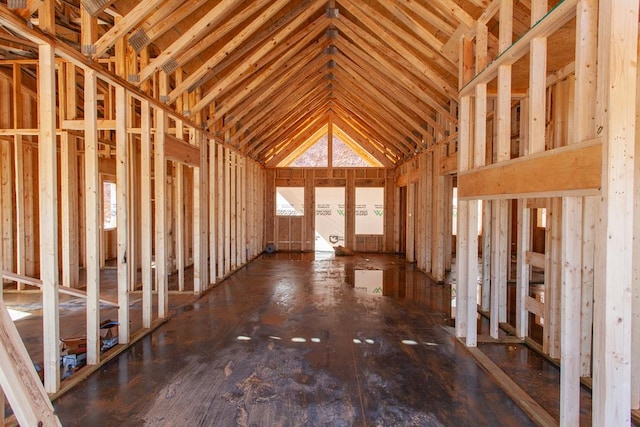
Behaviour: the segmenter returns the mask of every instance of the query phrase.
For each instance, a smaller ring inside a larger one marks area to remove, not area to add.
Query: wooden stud
[[[209,201],[209,261],[209,282],[212,284],[216,282],[217,274],[216,270],[217,262],[217,216],[218,214],[217,209],[219,205],[217,194],[217,176],[216,174],[218,165],[216,157],[217,147],[215,140],[211,139],[207,141],[209,152]]]
[[[562,368],[560,374],[560,426],[574,426],[580,424],[580,348],[581,326],[580,328],[582,272],[582,198],[576,197],[568,197],[563,199],[562,214],[562,254],[561,309],[561,364]]]
[[[176,267],[178,274],[178,289],[180,292],[184,291],[185,282],[185,209],[184,166],[175,161],[173,172],[175,183],[174,189],[175,193],[174,204],[176,213],[175,218],[175,249]],[[184,127],[182,120],[176,120],[176,139],[183,140]],[[179,80],[183,72],[179,69],[176,73],[176,79]],[[178,109],[183,110],[185,106],[179,105],[183,102],[180,98]]]
[[[217,183],[217,198],[218,200],[216,212],[217,216],[217,253],[218,257],[217,262],[217,279],[221,279],[226,275],[225,262],[225,244],[226,232],[225,224],[226,212],[225,175],[225,150],[222,144],[218,144],[217,147],[216,169]]]
[[[2,160],[0,175],[2,182],[0,184],[2,216],[2,242],[0,242],[3,247],[2,250],[3,257],[0,261],[4,268],[12,271],[14,262],[14,253],[13,249],[14,239],[14,222],[13,203],[14,179],[12,167],[13,163],[12,146],[11,142],[2,140],[4,141],[0,141],[1,162]]]
[[[637,65],[638,3],[599,2],[598,51],[598,104],[597,125],[602,129],[604,165],[602,179],[602,201],[596,247],[596,263],[594,320],[593,415],[593,425],[630,425],[631,343],[632,312],[633,218],[635,122]]]
[[[62,252],[62,286],[77,287],[79,283],[79,252],[78,199],[79,188],[78,181],[78,170],[77,141],[76,137],[66,132],[61,135],[61,198]],[[59,74],[59,82],[63,82],[59,92],[66,102],[59,101],[64,105],[64,114],[61,110],[62,119],[75,119],[77,113],[76,78],[76,69],[72,64],[64,63],[61,68]]]
[[[155,181],[154,185],[155,197],[155,254],[156,276],[156,287],[158,294],[158,318],[166,318],[168,315],[168,282],[167,259],[167,219],[166,215],[167,199],[167,168],[165,154],[165,136],[167,132],[168,124],[168,118],[166,112],[162,109],[155,109],[156,130],[154,148],[154,173]],[[165,93],[168,85],[166,76],[162,76],[160,80],[161,93]]]
[[[59,340],[60,336],[59,325],[59,311],[58,288],[59,284],[58,269],[58,220],[57,197],[58,193],[56,123],[55,55],[53,46],[44,44],[39,46],[38,86],[40,133],[38,142],[39,152],[38,158],[40,236],[48,236],[40,240],[40,271],[43,284],[43,333],[45,388],[47,392],[54,393],[59,389],[60,379],[59,359],[60,355]]]
[[[24,189],[24,180],[25,172],[23,136],[19,135],[14,135],[14,142],[15,194],[16,240],[15,256],[16,262],[16,272],[22,275],[26,275],[26,269],[25,212],[25,199],[21,196],[25,194]],[[19,284],[17,289],[21,290],[22,286]]]
[[[132,263],[129,251],[129,227],[130,221],[128,209],[129,183],[128,169],[129,155],[127,135],[127,95],[124,87],[116,87],[116,162],[117,170],[116,185],[117,213],[116,217],[117,223],[117,261],[118,291],[118,323],[119,343],[128,344],[130,337],[129,314],[129,294],[131,276],[129,269]]]
[[[247,264],[248,258],[247,228],[247,201],[248,189],[247,184],[248,162],[245,157],[241,157],[241,186],[240,184],[241,191],[241,224],[240,243],[241,241],[240,249],[241,265]]]
[[[476,345],[477,333],[469,323],[474,323],[469,315],[468,302],[471,285],[469,281],[470,276],[468,269],[470,265],[469,256],[468,216],[469,210],[468,201],[458,201],[457,214],[457,275],[456,298],[456,336],[460,338],[467,337],[466,345],[471,347]],[[469,168],[470,151],[472,130],[472,116],[471,97],[467,96],[460,99],[458,164],[461,171]]]
[[[84,137],[85,193],[85,223],[86,257],[85,263],[87,286],[87,363],[93,365],[99,363],[100,353],[99,330],[100,318],[99,300],[100,292],[100,240],[102,216],[100,209],[100,197],[101,193],[99,176],[97,116],[98,112],[97,97],[97,81],[96,72],[92,70],[85,70],[84,83],[84,116],[85,128]]]
[[[415,215],[416,205],[415,198],[416,192],[415,183],[409,183],[407,186],[406,215],[406,243],[405,254],[407,262],[415,262]]]
[[[225,201],[224,212],[224,221],[225,235],[224,240],[225,244],[224,253],[224,277],[231,271],[231,238],[232,234],[231,221],[231,209],[232,205],[231,198],[231,189],[232,185],[231,180],[231,171],[232,165],[231,161],[232,151],[225,147],[224,168],[225,181],[224,186],[225,193],[224,197]]]
[[[140,195],[141,199],[141,217],[147,219],[142,221],[141,234],[141,252],[142,266],[141,270],[142,278],[142,316],[143,328],[150,328],[152,321],[152,282],[153,278],[152,273],[152,223],[151,219],[152,211],[152,183],[151,160],[152,153],[151,140],[150,105],[145,99],[141,103],[141,189]]]

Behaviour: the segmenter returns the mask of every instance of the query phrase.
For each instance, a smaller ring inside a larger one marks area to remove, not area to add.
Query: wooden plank
[[[119,344],[128,344],[130,337],[129,312],[129,293],[131,275],[129,270],[131,259],[129,252],[129,225],[130,221],[128,208],[129,186],[128,166],[129,158],[127,132],[127,98],[125,89],[117,86],[116,91],[116,159],[117,165],[116,188],[117,212],[116,216],[117,228],[117,272],[118,282],[117,286],[118,294],[118,323]]]
[[[618,58],[637,58],[638,12],[638,2],[623,4],[616,2],[599,2],[598,53],[598,71],[599,107],[596,121],[602,128],[604,167],[602,175],[602,206],[600,210],[596,257],[595,300],[599,302],[594,307],[593,425],[628,425],[630,421],[630,402],[632,299],[631,291],[633,256],[633,217],[634,171],[636,91],[637,67],[636,61],[621,62]]]
[[[57,163],[55,63],[55,56],[53,47],[48,45],[39,45],[39,54],[38,83],[40,133],[38,143],[38,163],[40,236],[48,236],[40,240],[40,248],[41,278],[43,282],[43,337],[45,384],[46,391],[52,393],[58,390],[60,381],[59,359],[60,355],[59,342],[59,319],[58,288],[59,284],[58,269],[58,220],[57,197],[58,190]]]
[[[469,317],[468,305],[470,284],[469,279],[469,250],[468,221],[469,207],[466,201],[459,201],[457,212],[457,277],[456,318],[456,336],[460,338],[466,337],[465,344],[469,347],[475,347],[477,343],[477,327],[475,328],[468,323],[477,323]],[[457,154],[460,171],[468,170],[470,166],[470,152],[472,144],[472,122],[475,118],[471,117],[472,110],[471,103],[471,98],[467,96],[460,99],[459,132],[460,140]],[[428,215],[432,221],[429,225],[432,231],[435,227],[432,215]],[[428,180],[431,185],[430,191],[433,195],[433,180]]]
[[[142,100],[141,105],[141,169],[140,173],[141,177],[141,188],[140,192],[141,204],[141,217],[150,219],[152,214],[152,182],[151,159],[152,153],[150,125],[151,114],[149,102]],[[142,322],[143,328],[150,329],[152,322],[152,236],[152,221],[147,220],[141,222],[141,264],[142,286]]]
[[[527,296],[525,299],[524,307],[526,311],[530,312],[536,315],[536,316],[544,318],[544,310],[545,304],[534,298]]]
[[[84,123],[82,120],[72,119],[66,119],[61,121],[61,130],[84,130]],[[116,130],[116,120],[112,119],[101,119],[97,121],[97,125],[99,130]]]
[[[31,425],[62,426],[61,422],[55,414],[53,407],[45,389],[37,375],[30,357],[15,325],[10,316],[6,306],[0,297],[0,351],[0,384],[20,425]],[[4,413],[2,417],[4,424]]]
[[[495,165],[491,165],[468,172],[461,172],[458,181],[460,198],[507,198],[525,194],[535,197],[549,197],[555,195],[598,194],[601,185],[600,180],[602,172],[602,160],[600,138],[590,141],[510,160]]]
[[[165,155],[167,159],[181,163],[191,167],[200,167],[200,149],[197,147],[185,142],[180,139],[167,134],[165,137],[166,142],[165,151]]]
[[[44,283],[39,279],[33,278],[18,274],[12,273],[8,271],[0,270],[0,276],[6,279],[31,286],[42,288]],[[64,287],[59,287],[59,293],[81,298],[86,300],[88,297],[88,293],[79,289],[76,289]],[[118,302],[107,299],[99,298],[99,303],[114,307],[118,307]]]
[[[557,421],[551,417],[544,408],[539,405],[536,401],[517,385],[507,374],[479,349],[475,348],[469,348],[469,351],[479,364],[492,375],[502,389],[514,400],[517,405],[521,407],[534,422],[540,426],[557,426]]]
[[[85,223],[86,257],[85,263],[87,282],[87,363],[91,365],[98,364],[100,357],[99,328],[100,320],[99,300],[100,290],[100,238],[102,222],[102,214],[100,210],[101,202],[100,197],[101,193],[99,175],[97,116],[98,112],[97,95],[97,78],[94,70],[86,70],[84,74],[84,120],[85,124],[84,141],[85,191]]]

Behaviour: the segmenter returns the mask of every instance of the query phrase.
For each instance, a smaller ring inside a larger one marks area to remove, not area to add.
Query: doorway
[[[339,245],[344,246],[345,242],[345,187],[316,187],[315,192],[315,251],[333,251],[335,246]]]

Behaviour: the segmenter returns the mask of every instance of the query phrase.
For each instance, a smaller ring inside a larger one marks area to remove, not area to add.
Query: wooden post
[[[85,222],[86,258],[85,263],[87,282],[87,364],[97,364],[100,356],[99,328],[100,318],[99,304],[100,290],[100,236],[102,217],[100,210],[100,191],[98,151],[97,104],[97,83],[96,72],[92,70],[85,70],[84,87],[84,114],[85,136],[84,142],[85,176]]]
[[[594,321],[593,418],[593,425],[630,425],[631,381],[631,354],[632,296],[634,171],[636,88],[637,68],[638,2],[612,2],[600,1],[599,6],[598,53],[598,101],[597,128],[601,128],[600,134],[603,144],[603,167],[601,197],[600,224],[597,239]]]
[[[151,143],[151,139],[150,106],[148,101],[144,100],[141,103],[141,217],[143,218],[141,230],[142,288],[142,316],[143,328],[150,328],[152,320],[152,289],[153,285],[152,266],[152,223],[151,219],[152,211],[152,184],[151,161],[152,152]]]
[[[128,169],[129,165],[127,125],[127,98],[124,87],[116,86],[116,183],[117,213],[116,217],[117,223],[117,265],[118,287],[118,321],[119,343],[127,344],[130,338],[129,321],[129,292],[131,276],[129,269],[131,261],[128,251],[129,247],[129,221],[128,204],[129,184]]]
[[[40,233],[43,237],[40,242],[40,274],[43,285],[43,334],[45,390],[51,394],[59,390],[60,378],[59,317],[58,288],[59,284],[58,269],[58,219],[57,198],[58,194],[56,120],[55,56],[53,46],[43,44],[39,46],[38,90],[40,132],[38,141],[39,153],[38,157]]]

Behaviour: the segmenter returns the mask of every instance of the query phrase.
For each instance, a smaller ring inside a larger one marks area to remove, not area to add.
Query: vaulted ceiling
[[[488,0],[122,0],[57,0],[56,5],[57,37],[81,51],[81,4],[98,22],[98,32],[92,55],[94,59],[117,55],[115,45],[125,37],[128,47],[126,55],[139,58],[139,67],[128,75],[130,81],[145,90],[158,71],[169,76],[169,88],[165,94],[153,93],[161,101],[202,122],[204,126],[254,159],[267,165],[286,157],[328,124],[334,124],[386,166],[392,166],[412,156],[455,129],[457,118],[451,101],[458,98],[458,39],[493,2]],[[5,29],[0,29],[0,59],[28,58],[37,55],[36,48]],[[38,8],[42,0],[1,0],[16,13],[38,25]],[[514,40],[529,28],[530,0],[514,0]],[[489,47],[495,51],[499,25],[493,18],[489,23],[490,36]]]

